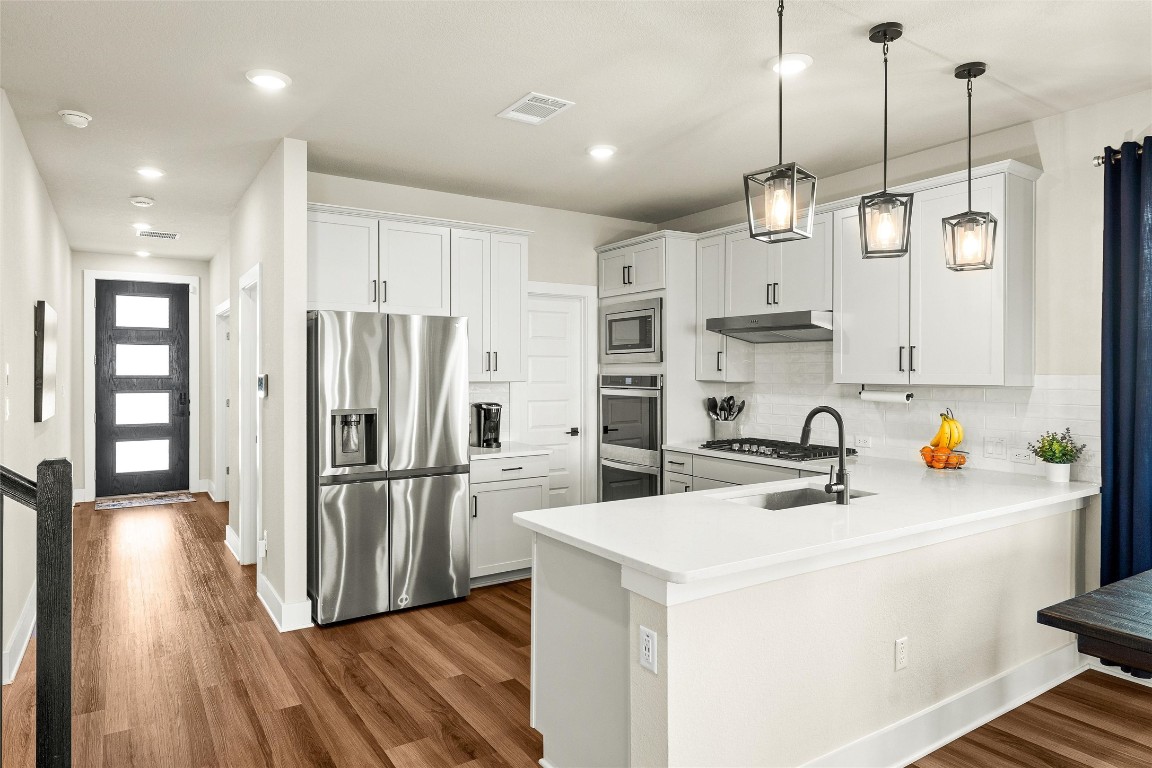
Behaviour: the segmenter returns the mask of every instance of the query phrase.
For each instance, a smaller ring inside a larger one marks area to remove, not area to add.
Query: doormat
[[[144,494],[121,497],[113,497],[97,501],[95,505],[95,510],[102,510],[165,504],[184,503],[196,501],[190,493],[165,493],[163,494]]]

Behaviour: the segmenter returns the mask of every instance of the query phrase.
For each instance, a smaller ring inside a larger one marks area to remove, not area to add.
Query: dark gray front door
[[[100,280],[96,282],[95,322],[96,348],[95,404],[96,436],[96,493],[99,497],[189,489],[189,293],[187,284]]]

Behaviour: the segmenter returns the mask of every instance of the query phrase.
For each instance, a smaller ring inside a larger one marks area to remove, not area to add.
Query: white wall
[[[71,337],[76,340],[71,349],[72,369],[75,373],[75,384],[71,396],[73,413],[84,413],[84,390],[86,379],[93,371],[92,365],[84,362],[83,333],[84,270],[192,276],[200,279],[199,294],[190,297],[190,302],[197,302],[200,314],[199,332],[200,378],[198,393],[200,444],[199,457],[201,478],[189,478],[194,490],[203,486],[202,479],[211,480],[213,427],[211,412],[213,361],[211,353],[212,311],[206,291],[209,273],[209,261],[160,258],[141,258],[132,256],[78,252],[73,253],[71,276],[73,305]],[[85,460],[84,419],[75,419],[71,428],[74,462],[79,469],[74,477],[74,488],[82,488],[84,484],[83,469]],[[85,489],[91,497],[96,489]]]
[[[656,227],[648,223],[521,204],[322,174],[313,172],[308,174],[308,200],[312,202],[480,223],[532,230],[530,239],[528,280],[533,281],[595,285],[597,278],[595,247],[653,231]]]
[[[975,165],[1006,159],[1016,159],[1044,170],[1037,186],[1036,312],[1036,372],[1042,374],[1099,374],[1101,320],[1103,169],[1093,167],[1090,160],[1108,145],[1118,146],[1125,140],[1139,139],[1152,131],[1152,90],[975,137],[973,155]],[[963,169],[965,154],[964,141],[893,159],[889,167],[893,185]],[[873,191],[881,175],[879,164],[818,180],[819,201],[828,202]],[[699,232],[734,224],[744,220],[743,202],[737,202],[660,224],[660,228]]]
[[[5,93],[0,89],[0,271],[0,361],[11,369],[7,382],[0,376],[6,413],[0,413],[0,463],[34,479],[38,462],[46,458],[71,457],[70,433],[72,386],[70,350],[73,306],[70,277],[71,249]],[[35,565],[35,513],[10,501],[4,508],[3,597],[3,646],[6,661],[13,665],[22,651],[31,624],[18,624],[23,610],[34,595]],[[33,307],[36,300],[46,300],[59,314],[56,414],[44,424],[33,422]]]
[[[306,602],[306,446],[305,425],[306,277],[306,207],[307,201],[306,142],[285,138],[277,147],[238,204],[231,217],[228,256],[230,306],[239,308],[239,280],[253,265],[261,264],[261,372],[269,374],[269,398],[260,401],[262,423],[261,486],[263,525],[268,533],[268,553],[261,572],[284,604]],[[234,417],[229,449],[232,456],[240,456],[238,424]],[[232,344],[231,371],[239,371],[238,343]],[[239,403],[239,376],[233,380],[232,402]]]

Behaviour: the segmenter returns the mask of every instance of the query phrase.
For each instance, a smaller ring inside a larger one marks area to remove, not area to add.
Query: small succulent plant
[[[1047,432],[1043,433],[1035,443],[1029,443],[1028,448],[1033,454],[1043,461],[1050,464],[1071,464],[1080,459],[1086,448],[1085,444],[1076,445],[1069,427],[1063,433]]]

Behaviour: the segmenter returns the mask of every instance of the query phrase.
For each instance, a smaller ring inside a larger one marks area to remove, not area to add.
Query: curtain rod
[[[1106,157],[1103,155],[1098,155],[1093,158],[1092,163],[1094,167],[1102,167],[1106,161]],[[1114,152],[1110,159],[1113,163],[1121,158],[1121,152]],[[1143,147],[1137,147],[1137,154],[1141,155],[1143,151]]]

